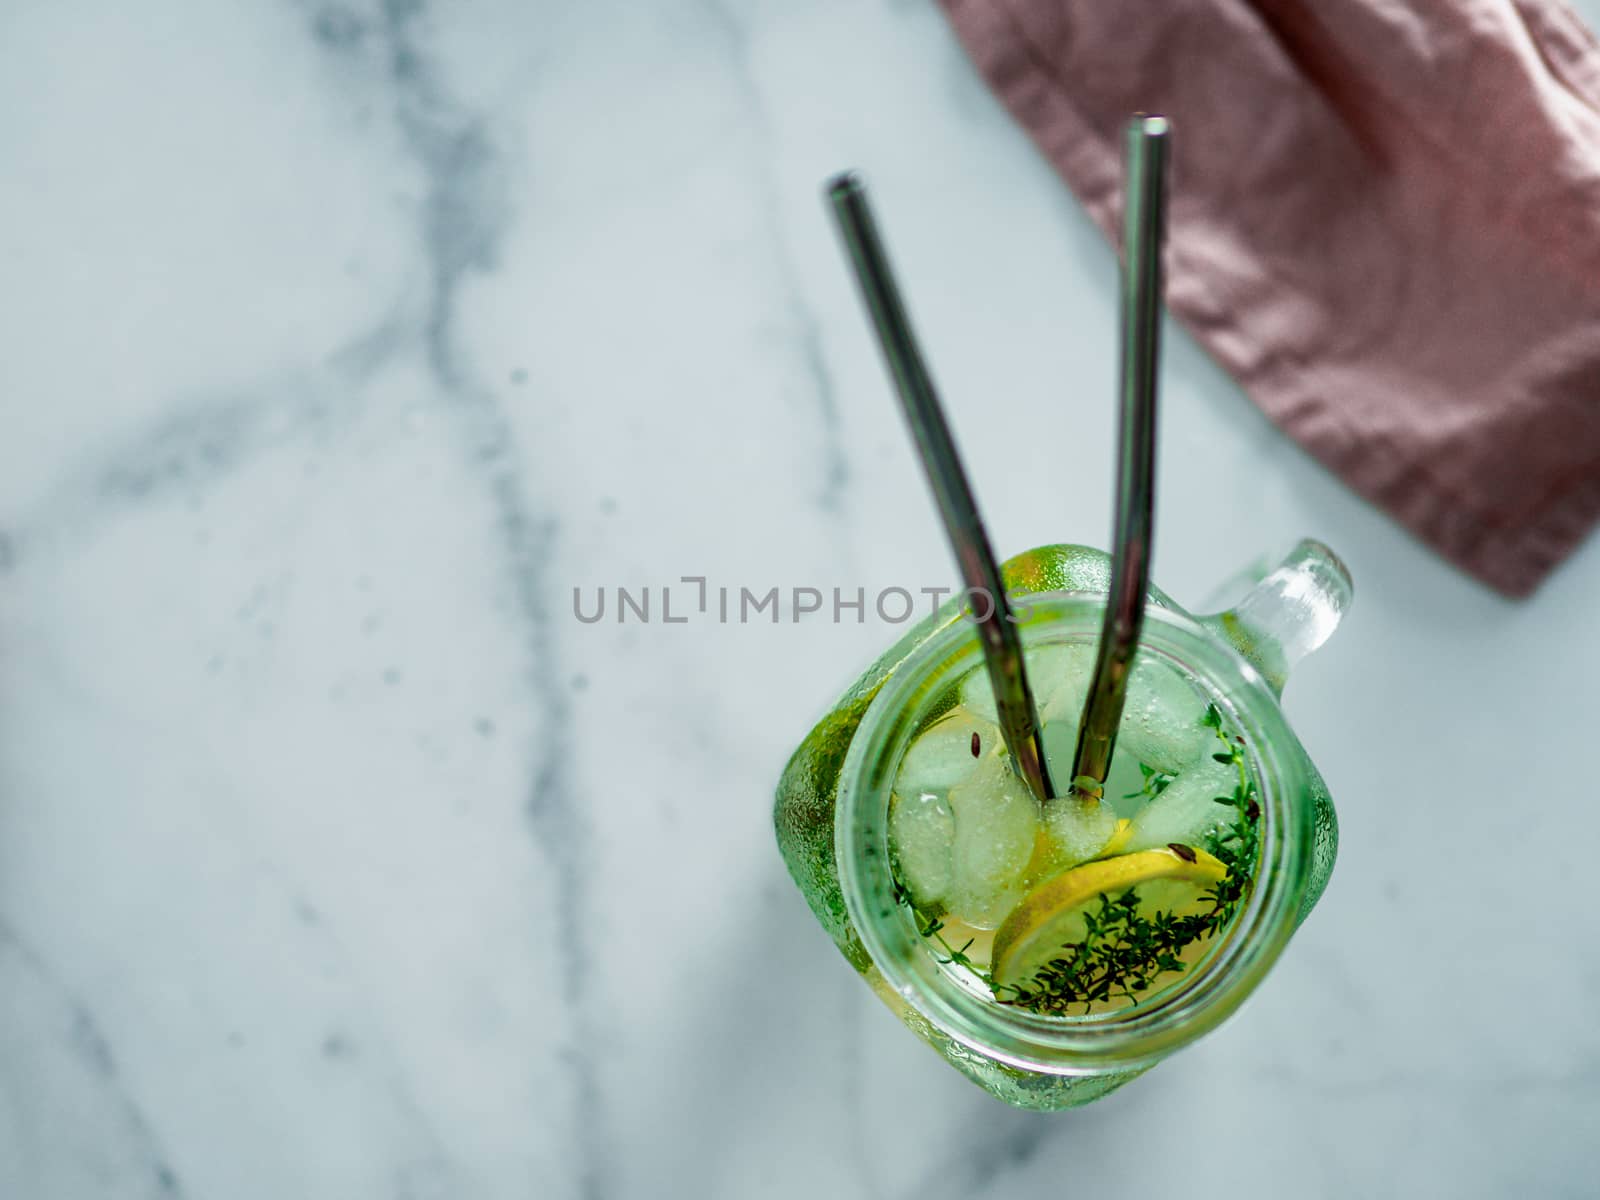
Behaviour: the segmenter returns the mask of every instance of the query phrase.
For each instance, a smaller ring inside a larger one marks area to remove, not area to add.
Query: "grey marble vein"
[[[1060,1120],[1048,1114],[994,1112],[985,1115],[967,1128],[956,1147],[938,1159],[911,1187],[902,1193],[906,1200],[925,1197],[929,1200],[955,1200],[976,1195],[992,1187],[1009,1172],[1028,1165],[1052,1136],[1061,1132]]]
[[[767,244],[775,258],[776,272],[792,331],[790,338],[821,427],[821,460],[815,500],[825,512],[840,513],[846,508],[852,468],[840,411],[837,385],[826,354],[820,324],[801,287],[791,245],[783,227],[780,184],[769,154],[774,132],[761,80],[751,59],[748,28],[743,17],[724,0],[703,0],[719,39],[723,42],[743,110],[743,119],[751,124],[755,148],[752,158],[755,165]]]
[[[424,24],[429,14],[421,0],[385,0],[370,29],[347,10],[320,9],[313,15],[313,33],[321,44],[337,55],[366,50],[370,41],[386,69],[394,113],[406,147],[424,174],[425,190],[418,231],[430,283],[420,322],[427,364],[462,431],[463,442],[493,503],[505,567],[513,582],[524,640],[525,682],[538,703],[537,744],[527,803],[528,818],[556,878],[555,965],[562,980],[574,1042],[562,1056],[568,1068],[577,1142],[575,1174],[583,1197],[606,1196],[606,1114],[589,1046],[595,1039],[588,949],[580,933],[589,883],[589,833],[570,784],[563,743],[571,716],[552,625],[546,569],[560,531],[556,517],[537,511],[515,438],[498,394],[474,373],[457,346],[456,327],[460,291],[473,275],[494,269],[498,239],[511,219],[486,117],[452,101],[447,81],[429,62]]]
[[[44,958],[6,922],[0,920],[0,977],[9,992],[36,995],[46,1003],[52,1027],[44,1031],[25,1026],[7,1031],[17,1037],[46,1040],[52,1033],[61,1040],[58,1047],[70,1055],[116,1114],[119,1140],[138,1163],[143,1186],[132,1180],[139,1194],[176,1198],[187,1196],[164,1141],[150,1124],[139,1097],[124,1080],[111,1045],[89,1005],[58,977]],[[0,1077],[0,1093],[15,1087],[20,1103],[31,1103],[24,1091],[30,1081],[13,1073],[20,1064],[15,1057],[7,1055],[5,1077]]]
[[[1260,550],[1319,535],[1350,560],[1361,595],[1347,625],[1290,687],[1289,712],[1340,800],[1345,840],[1331,890],[1250,1002],[1224,1027],[1092,1109],[1048,1117],[1001,1109],[916,1042],[848,970],[787,880],[773,845],[769,798],[787,752],[853,673],[901,631],[873,622],[579,624],[568,612],[573,587],[663,586],[692,571],[729,585],[910,583],[924,561],[948,568],[816,188],[830,169],[859,165],[896,205],[892,231],[952,396],[1000,397],[1037,437],[1017,445],[981,420],[961,429],[996,534],[1013,547],[1103,536],[1111,438],[1113,257],[967,63],[935,6],[912,2],[306,0],[244,6],[0,4],[0,151],[17,186],[0,189],[0,301],[8,336],[0,400],[0,1198],[11,1199],[576,1200],[1144,1195],[1176,1183],[1187,1198],[1580,1195],[1600,1165],[1593,1129],[1600,1088],[1588,790],[1600,553],[1580,554],[1527,606],[1487,600],[1319,471],[1178,334],[1169,359],[1161,586],[1193,596]],[[1505,696],[1518,697],[1529,751],[1512,788],[1480,766]],[[1539,978],[1513,999],[1494,989],[1537,962]]]

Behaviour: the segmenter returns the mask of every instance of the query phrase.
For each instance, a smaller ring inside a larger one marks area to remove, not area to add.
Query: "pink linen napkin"
[[[1119,218],[1121,129],[1136,110],[1165,113],[1175,122],[1167,304],[1271,419],[1340,476],[1465,570],[1511,596],[1530,593],[1600,519],[1600,45],[1558,0],[941,0],[957,32],[985,77],[1110,237]]]

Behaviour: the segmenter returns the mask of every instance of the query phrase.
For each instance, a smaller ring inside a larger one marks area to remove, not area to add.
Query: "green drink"
[[[1349,600],[1349,577],[1326,549],[1306,542],[1231,612],[1197,619],[1155,590],[1104,796],[1036,799],[1015,775],[999,739],[976,633],[953,605],[912,631],[867,671],[800,745],[780,782],[775,813],[780,850],[810,906],[845,956],[908,1026],[981,1086],[1012,1104],[1045,1110],[1079,1105],[1105,1094],[1222,1021],[1257,984],[1324,887],[1335,855],[1336,825],[1328,792],[1284,720],[1277,698],[1289,666],[1327,638]],[[1081,547],[1048,547],[1019,556],[1003,567],[1007,587],[1028,594],[1015,608],[1053,778],[1068,778],[1078,718],[1103,611],[1108,565],[1104,554]]]

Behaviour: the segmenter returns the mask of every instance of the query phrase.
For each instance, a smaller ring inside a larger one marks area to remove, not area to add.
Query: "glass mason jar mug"
[[[1278,698],[1290,666],[1325,641],[1349,603],[1351,583],[1341,563],[1319,543],[1304,542],[1230,611],[1196,618],[1154,588],[1137,661],[1163,664],[1192,684],[1242,746],[1259,811],[1258,855],[1252,880],[1232,918],[1176,980],[1121,1008],[1056,1016],[998,1000],[988,985],[925,934],[895,875],[889,835],[892,787],[912,740],[954,704],[959,682],[983,668],[976,629],[953,603],[914,629],[866,672],[796,750],[779,786],[775,813],[780,851],[812,909],[850,963],[907,1025],[973,1081],[1005,1101],[1026,1108],[1057,1109],[1082,1105],[1114,1089],[1214,1027],[1235,1010],[1263,977],[1324,888],[1334,861],[1338,830],[1328,790],[1284,719]],[[1029,593],[1015,610],[1027,657],[1050,645],[1093,645],[1099,634],[1110,567],[1105,554],[1083,547],[1054,545],[1020,555],[1002,568],[1008,589]],[[1052,762],[1057,778],[1068,768]]]

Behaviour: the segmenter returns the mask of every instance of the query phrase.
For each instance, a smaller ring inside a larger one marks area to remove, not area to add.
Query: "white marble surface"
[[[0,1195],[17,1200],[571,1197],[1588,1196],[1600,1161],[1600,960],[1593,754],[1600,544],[1589,544],[1531,603],[1506,603],[1448,569],[1287,444],[1182,335],[1170,339],[1158,579],[1191,602],[1255,553],[1315,533],[1348,556],[1359,590],[1347,627],[1289,690],[1290,711],[1342,803],[1344,851],[1325,901],[1250,1005],[1223,1030],[1098,1107],[1054,1118],[1011,1112],[945,1069],[860,986],[806,912],[773,849],[769,795],[786,753],[837,688],[894,633],[883,624],[579,624],[571,589],[668,584],[690,574],[730,587],[943,586],[952,569],[817,198],[820,179],[845,164],[867,170],[1001,549],[1104,537],[1110,492],[1112,257],[980,84],[931,6],[919,0],[306,4],[9,0],[0,9],[0,404]],[[1003,412],[1032,431],[1013,445],[985,414]]]

